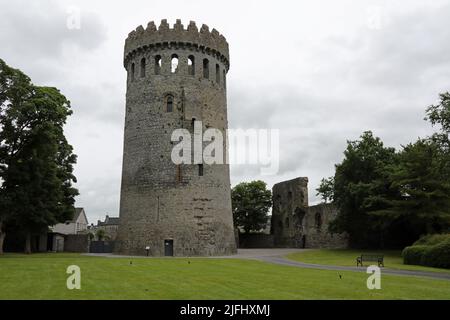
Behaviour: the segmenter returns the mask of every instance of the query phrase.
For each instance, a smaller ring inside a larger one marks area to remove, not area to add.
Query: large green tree
[[[21,231],[26,235],[25,252],[30,253],[31,249],[30,241],[32,233],[37,233],[47,230],[48,226],[71,219],[74,211],[74,198],[79,192],[72,186],[76,179],[73,173],[73,166],[77,160],[72,148],[65,138],[63,128],[68,116],[71,116],[70,102],[55,88],[33,86],[30,79],[19,70],[11,68],[0,59],[0,176],[3,181],[0,198],[0,220],[3,227],[3,234],[9,224],[19,226]]]
[[[416,230],[415,238],[419,237],[421,233],[431,234],[444,231],[449,224],[450,212],[450,182],[444,174],[442,169],[443,165],[440,147],[431,139],[421,139],[416,142],[405,146],[398,156],[399,161],[395,164],[386,168],[388,174],[386,179],[389,184],[389,188],[394,191],[395,197],[390,197],[385,194],[374,194],[371,200],[382,203],[384,208],[371,211],[390,223],[396,220],[409,221],[409,230]]]
[[[445,92],[447,93],[440,94],[440,100],[437,105],[433,105],[427,108],[426,113],[426,118],[433,126],[438,128],[438,131],[433,134],[429,139],[439,146],[439,154],[441,165],[441,172],[444,178],[450,179],[450,137],[449,139],[450,131],[450,92]]]
[[[383,239],[383,231],[385,226],[379,218],[369,214],[369,211],[384,208],[384,203],[374,201],[370,198],[376,194],[388,194],[392,192],[386,180],[386,167],[396,162],[396,154],[394,148],[386,148],[380,139],[376,137],[370,132],[365,132],[357,141],[348,141],[347,148],[344,153],[344,159],[341,163],[336,165],[336,172],[334,177],[323,180],[318,190],[324,200],[334,200],[341,213],[331,226],[331,230],[337,232],[347,232],[350,237],[350,244],[355,247],[364,247],[379,246]]]
[[[9,196],[6,189],[5,178],[12,158],[18,151],[21,147],[22,143],[19,127],[16,131],[16,137],[6,137],[5,130],[9,130],[8,123],[5,119],[14,111],[13,106],[23,106],[25,102],[32,94],[33,87],[30,78],[21,72],[8,66],[4,61],[0,59],[0,180],[1,184],[0,189],[0,254],[3,253],[3,243],[6,236],[7,222],[12,215]]]
[[[450,93],[448,92],[440,94],[440,102],[436,105],[432,105],[426,109],[426,120],[430,121],[433,126],[439,126],[441,134],[445,134],[448,142],[448,135],[450,131]]]
[[[398,154],[398,162],[394,165],[388,166],[386,170],[390,189],[395,191],[395,197],[380,194],[374,195],[373,199],[384,203],[384,208],[371,212],[383,218],[389,225],[391,235],[395,232],[402,234],[405,240],[411,243],[424,233],[428,234],[449,231],[450,221],[450,150],[449,146],[450,118],[450,95],[448,92],[440,95],[440,102],[427,108],[426,113],[426,120],[439,129],[429,137],[422,139],[404,146]],[[396,230],[393,226],[401,220],[402,230]],[[411,238],[407,238],[408,232]]]
[[[360,140],[348,143],[343,162],[337,165],[334,177],[323,180],[317,191],[325,201],[334,201],[341,213],[332,225],[332,231],[348,231],[352,246],[363,247],[381,247],[385,245],[398,247],[410,244],[419,238],[421,234],[448,231],[450,224],[450,145],[449,141],[450,125],[450,93],[440,94],[440,102],[427,108],[426,119],[439,130],[431,136],[406,145],[398,152],[391,148],[385,148],[379,138],[374,138],[370,132],[363,133]]]
[[[266,183],[258,180],[259,181],[243,182],[235,186],[232,190],[232,208],[235,226],[243,229],[247,233],[254,231],[258,231],[266,227],[268,219],[268,213],[272,204],[272,196],[271,191],[267,189]]]

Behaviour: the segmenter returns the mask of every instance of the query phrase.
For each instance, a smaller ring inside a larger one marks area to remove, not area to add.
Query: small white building
[[[76,208],[74,216],[72,220],[62,223],[56,225],[50,228],[52,232],[64,235],[78,234],[86,231],[88,226],[88,221],[85,212],[83,208]]]

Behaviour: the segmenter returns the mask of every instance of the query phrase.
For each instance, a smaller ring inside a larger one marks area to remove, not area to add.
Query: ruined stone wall
[[[274,246],[279,247],[310,248],[344,248],[348,246],[347,237],[343,234],[331,234],[328,230],[328,226],[336,217],[338,212],[334,205],[330,204],[322,204],[308,207],[308,178],[298,178],[292,180],[279,183],[273,186],[272,233],[274,237]]]
[[[304,223],[305,227],[305,243],[303,244],[305,248],[347,248],[348,246],[348,237],[344,234],[331,234],[328,229],[329,225],[338,215],[338,209],[332,204],[319,204],[308,208]]]
[[[175,143],[170,142],[172,133],[175,129],[185,128],[193,135],[193,120],[202,121],[204,131],[209,128],[218,128],[224,135],[228,125],[227,115],[226,76],[229,66],[228,43],[216,30],[211,31],[204,24],[199,31],[192,21],[186,30],[178,19],[173,29],[163,19],[158,30],[152,21],[145,30],[142,26],[131,33],[126,41],[124,65],[128,73],[120,213],[120,222],[116,246],[116,253],[146,255],[145,247],[150,246],[150,255],[159,256],[164,255],[164,240],[173,240],[175,256],[231,255],[236,252],[232,214],[229,166],[224,164],[203,165],[203,176],[199,175],[199,164],[175,165],[171,160],[171,153]],[[171,69],[171,61],[175,54],[178,59],[178,67],[174,73]],[[168,110],[168,98],[173,99],[173,110]],[[207,78],[205,76],[204,59],[208,59]],[[192,67],[188,63],[188,59],[194,62]]]
[[[280,247],[300,247],[301,235],[303,232],[303,227],[302,222],[308,206],[308,178],[298,178],[292,180],[279,183],[274,185],[273,190],[273,201],[272,220],[271,224],[274,237],[274,245]]]

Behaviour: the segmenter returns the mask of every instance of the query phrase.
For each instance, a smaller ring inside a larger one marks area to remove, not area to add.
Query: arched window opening
[[[141,78],[144,78],[146,75],[146,59],[144,58],[141,59],[140,70],[140,74]]]
[[[198,173],[199,176],[204,176],[204,166],[203,164],[199,164],[198,167],[199,172]]]
[[[131,81],[133,82],[135,79],[135,65],[133,62],[131,65],[131,72],[130,70],[131,74]]]
[[[191,54],[188,58],[188,74],[192,76],[196,75],[195,74],[195,57],[192,55]]]
[[[173,107],[174,101],[173,96],[169,95],[168,97],[167,95],[166,102],[166,111],[169,112],[173,112]]]
[[[175,54],[173,54],[171,58],[171,73],[175,73],[177,72],[179,60],[177,55]]]
[[[208,59],[204,59],[203,62],[203,76],[205,79],[209,79],[209,61]]]
[[[216,83],[220,84],[220,68],[219,64],[216,64]]]
[[[294,211],[297,218],[299,226],[302,227],[303,225],[303,221],[306,214],[306,212],[300,208],[298,206]]]
[[[155,74],[157,75],[161,74],[162,59],[160,55],[159,55],[155,57]]]

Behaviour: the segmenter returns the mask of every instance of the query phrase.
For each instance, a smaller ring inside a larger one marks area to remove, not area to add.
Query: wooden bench
[[[383,255],[371,254],[361,254],[361,256],[359,256],[356,258],[357,266],[363,266],[363,262],[365,261],[368,261],[377,262],[379,267],[384,267],[384,257]]]

